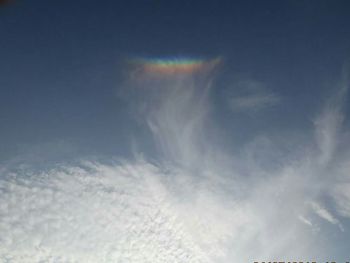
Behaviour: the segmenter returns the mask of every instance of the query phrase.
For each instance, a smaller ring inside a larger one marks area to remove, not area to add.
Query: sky
[[[218,262],[291,261],[344,262],[349,259],[350,239],[350,138],[348,117],[350,113],[348,101],[350,40],[350,3],[346,1],[138,1],[73,1],[13,0],[0,3],[0,262],[114,262]]]

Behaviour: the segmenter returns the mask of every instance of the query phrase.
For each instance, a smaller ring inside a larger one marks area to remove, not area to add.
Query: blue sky
[[[158,254],[177,262],[222,262],[264,260],[345,260],[349,247],[350,189],[349,166],[348,83],[350,40],[350,5],[348,1],[102,1],[22,1],[16,0],[0,6],[0,146],[1,226],[6,238],[0,239],[0,256],[19,261],[23,257],[32,257],[34,261],[62,258],[68,262],[110,262],[128,259],[132,262],[165,262],[153,255]],[[161,61],[185,61],[196,59],[202,63],[199,71],[167,75],[157,72],[141,74],[138,67],[147,69],[155,58]],[[220,58],[220,64],[208,71],[202,69],[215,58]],[[140,211],[151,214],[159,224],[153,224]],[[87,253],[89,244],[95,244],[96,253]],[[136,58],[145,61],[141,66],[129,62]],[[152,232],[148,235],[142,227],[148,224]],[[63,245],[71,239],[73,251]],[[129,250],[129,242],[136,244],[136,250]],[[16,247],[16,239],[27,240]],[[101,217],[94,217],[99,205]],[[139,239],[135,233],[142,233],[145,239]],[[83,206],[83,202],[92,202],[93,206]],[[73,218],[70,224],[64,222],[66,218]],[[47,206],[39,201],[48,198]],[[70,233],[81,234],[73,238]]]
[[[277,112],[272,112],[275,120],[295,126],[302,124],[320,108],[324,100],[342,76],[341,72],[349,52],[347,2],[338,1],[334,3],[326,1],[291,2],[269,1],[261,3],[199,2],[187,3],[179,1],[173,2],[152,1],[122,2],[108,1],[98,4],[93,1],[78,2],[66,1],[47,2],[43,1],[19,1],[2,7],[1,12],[1,65],[2,83],[1,110],[3,122],[2,139],[7,151],[1,154],[2,158],[12,157],[21,146],[32,143],[71,140],[73,144],[79,143],[78,148],[96,149],[110,153],[117,150],[110,147],[111,143],[122,144],[124,149],[130,129],[124,103],[117,94],[121,89],[120,78],[123,73],[123,61],[130,56],[196,56],[205,57],[222,56],[225,62],[215,92],[219,100],[228,95],[236,82],[255,81],[282,97],[287,97]],[[107,140],[95,140],[96,135]],[[120,127],[121,122],[126,128]]]

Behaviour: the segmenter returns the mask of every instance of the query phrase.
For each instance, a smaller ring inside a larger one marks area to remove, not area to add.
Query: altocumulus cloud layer
[[[110,162],[83,161],[78,166],[64,165],[40,172],[25,169],[14,169],[5,166],[1,168],[0,191],[0,262],[219,262],[251,262],[255,260],[306,260],[327,259],[337,251],[337,256],[342,257],[344,251],[335,249],[335,239],[321,238],[331,232],[340,237],[349,231],[347,226],[350,215],[350,159],[347,136],[343,128],[342,99],[347,93],[345,85],[325,107],[323,112],[315,119],[313,137],[309,140],[299,140],[294,154],[270,155],[275,148],[273,138],[262,138],[257,135],[250,145],[246,147],[245,154],[224,151],[221,145],[222,141],[216,139],[217,132],[210,113],[213,106],[209,96],[213,80],[211,62],[197,62],[189,65],[171,64],[153,64],[151,68],[144,64],[132,71],[126,85],[134,93],[134,110],[150,130],[160,154],[158,160],[151,162],[145,157],[129,160]],[[258,151],[263,151],[263,156],[275,156],[270,162],[280,164],[269,167],[260,163]],[[298,140],[286,136],[285,140]]]

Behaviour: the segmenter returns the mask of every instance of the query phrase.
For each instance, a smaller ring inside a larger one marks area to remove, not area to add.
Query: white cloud
[[[162,262],[168,261],[175,262],[209,262],[201,250],[194,242],[192,237],[185,232],[177,213],[173,211],[172,201],[160,180],[158,167],[143,163],[133,165],[129,164],[109,166],[98,164],[88,164],[84,167],[63,167],[59,170],[53,170],[43,174],[30,175],[22,174],[12,174],[1,180],[0,185],[1,210],[0,230],[2,234],[0,240],[0,261],[7,259],[14,262],[22,262],[28,259],[32,262],[49,261],[72,262]]]
[[[324,230],[314,231],[319,222],[325,221],[331,227],[343,225],[337,214],[349,215],[350,205],[345,184],[337,196],[334,191],[340,183],[329,184],[350,159],[345,155],[338,159],[337,139],[341,131],[341,124],[337,121],[337,133],[331,128],[335,120],[339,120],[340,112],[327,108],[315,126],[315,142],[299,141],[305,148],[298,159],[281,156],[277,167],[265,169],[259,164],[259,155],[247,154],[256,157],[242,162],[240,154],[228,154],[212,139],[216,133],[211,126],[209,91],[211,80],[200,76],[173,76],[143,83],[151,90],[142,89],[139,99],[142,103],[143,118],[150,129],[158,148],[160,157],[155,164],[142,160],[121,162],[108,165],[98,162],[84,162],[78,166],[64,166],[39,173],[26,168],[14,170],[1,168],[0,185],[0,260],[14,262],[194,262],[243,262],[283,260],[312,260],[329,258],[335,245],[320,238]],[[333,215],[323,201],[322,195],[331,195],[338,205]],[[264,152],[274,151],[273,139],[265,138]],[[348,173],[344,172],[339,177],[343,182],[350,179]],[[255,151],[256,147],[248,147],[246,151]],[[324,138],[330,138],[324,146]],[[305,228],[305,224],[314,226]],[[311,219],[312,214],[318,215]]]
[[[341,230],[344,231],[343,228],[343,227],[340,223],[338,219],[337,219],[326,209],[319,204],[315,202],[311,202],[309,203],[312,209],[318,216],[331,223],[331,224],[338,225]]]
[[[276,105],[280,102],[280,98],[274,94],[270,93],[272,94],[256,94],[248,95],[237,97],[232,98],[229,100],[229,104],[230,108],[236,111],[257,111],[267,107],[275,106]]]
[[[350,218],[350,179],[348,175],[347,182],[340,183],[335,186],[332,190],[332,193],[334,198],[336,202],[338,212],[343,216],[349,218]]]
[[[261,110],[278,105],[281,101],[281,97],[265,88],[263,84],[259,82],[251,80],[247,80],[243,81],[240,81],[234,84],[233,94],[228,95],[228,105],[230,109],[234,111],[245,112],[253,112]]]
[[[301,215],[299,215],[298,218],[299,220],[307,225],[312,227],[313,226],[312,222],[308,219]]]
[[[0,216],[0,259],[21,262],[59,261],[64,262],[216,262],[227,262],[257,258],[286,255],[284,246],[288,246],[294,239],[296,235],[304,240],[299,247],[295,246],[293,251],[301,255],[303,248],[310,246],[307,236],[296,222],[296,216],[287,214],[291,208],[296,213],[304,209],[301,200],[290,197],[290,191],[300,195],[304,194],[295,183],[291,175],[273,179],[263,184],[253,185],[250,189],[251,193],[231,192],[234,188],[234,181],[226,179],[220,184],[220,176],[200,179],[186,169],[173,168],[170,166],[165,169],[140,161],[135,163],[128,163],[109,165],[98,163],[86,163],[78,167],[63,167],[39,174],[21,173],[5,174],[0,182]],[[293,188],[286,194],[275,192],[288,186]],[[276,203],[276,193],[280,201]],[[257,247],[253,252],[250,247]]]

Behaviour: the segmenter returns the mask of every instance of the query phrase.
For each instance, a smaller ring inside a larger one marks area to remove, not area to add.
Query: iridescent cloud
[[[210,70],[216,67],[221,62],[221,58],[216,58],[208,60],[196,58],[174,57],[176,58],[142,58],[130,59],[129,61],[131,65],[136,66],[138,70],[142,73],[150,74],[163,75],[167,76],[170,75],[175,75],[192,74],[198,72],[205,72]]]

